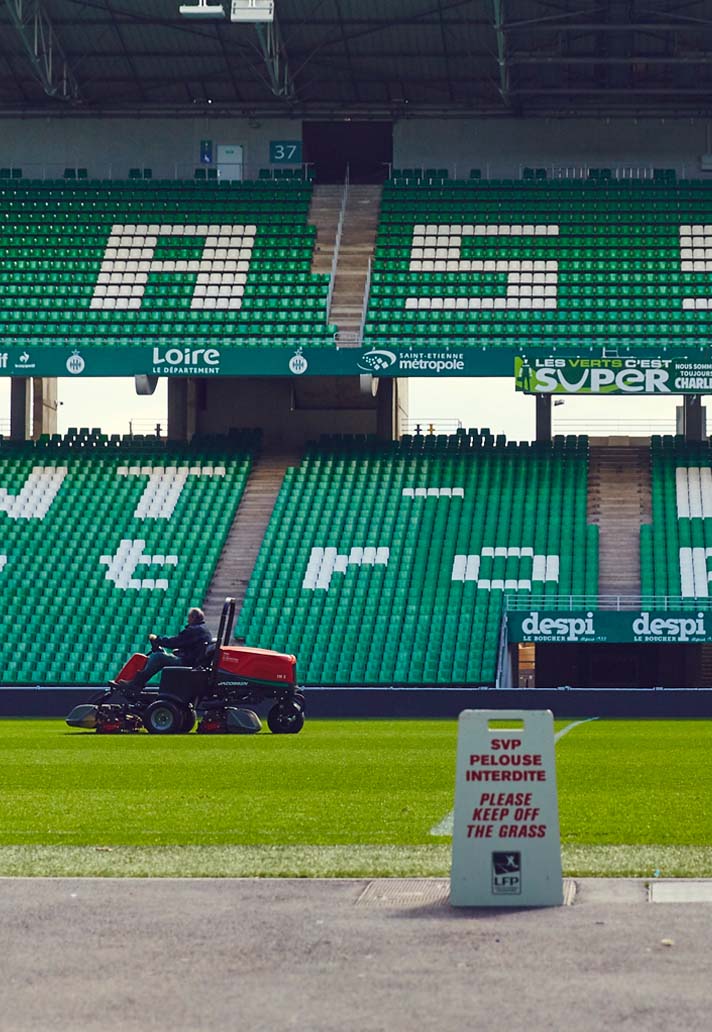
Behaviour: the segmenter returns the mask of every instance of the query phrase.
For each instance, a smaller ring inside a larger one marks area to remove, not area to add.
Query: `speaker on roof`
[[[248,22],[252,23],[261,22],[272,22],[274,19],[274,0],[231,0],[231,22]]]

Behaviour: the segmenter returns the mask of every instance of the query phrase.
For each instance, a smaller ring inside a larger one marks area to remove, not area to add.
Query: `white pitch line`
[[[452,809],[439,823],[431,828],[429,834],[432,836],[452,836],[454,825],[454,812]],[[566,734],[575,728],[583,724],[600,719],[597,717],[592,717],[573,722],[567,725],[554,735],[554,741],[555,743]]]

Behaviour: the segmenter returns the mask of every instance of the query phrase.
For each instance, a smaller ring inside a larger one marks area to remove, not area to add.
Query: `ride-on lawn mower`
[[[173,666],[163,668],[158,688],[133,691],[129,688],[112,686],[94,696],[90,702],[76,706],[65,719],[69,726],[95,730],[100,733],[134,732],[144,727],[152,734],[173,734],[191,732],[199,718],[198,733],[255,733],[261,729],[261,722],[252,707],[269,700],[275,700],[267,715],[267,723],[272,733],[298,733],[304,725],[304,696],[296,684],[296,660],[294,656],[268,650],[228,644],[234,623],[235,601],[228,597],[223,606],[217,638],[208,648],[202,665],[196,668]],[[130,658],[118,675],[117,680],[128,680],[143,667],[147,657],[138,653]]]

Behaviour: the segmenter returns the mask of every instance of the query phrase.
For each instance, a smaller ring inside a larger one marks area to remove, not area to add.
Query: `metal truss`
[[[290,70],[284,43],[275,15],[274,21],[266,23],[255,23],[255,29],[260,51],[265,63],[269,87],[274,96],[286,100],[296,100],[296,88]]]
[[[4,0],[11,21],[25,49],[36,77],[47,95],[66,101],[77,101],[81,99],[80,87],[71,69],[51,23],[40,0]]]

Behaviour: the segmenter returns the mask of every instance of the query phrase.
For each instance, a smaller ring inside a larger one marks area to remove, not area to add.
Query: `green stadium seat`
[[[278,183],[221,182],[211,178],[187,183],[150,180],[151,170],[136,167],[127,181],[54,181],[26,183],[0,194],[0,339],[3,345],[21,348],[90,344],[118,346],[168,346],[177,334],[181,345],[217,337],[221,346],[333,346],[334,328],[325,320],[329,276],[311,274],[316,232],[306,221],[313,187],[301,177]]]
[[[252,644],[296,653],[302,680],[308,684],[491,684],[494,680],[504,594],[526,602],[575,595],[583,601],[598,594],[598,527],[585,525],[588,452],[586,438],[556,439],[552,445],[509,444],[484,432],[447,437],[412,436],[392,444],[336,437],[310,449],[298,468],[288,471],[249,584],[237,631]]]
[[[670,179],[662,168],[654,179],[615,180],[611,169],[589,169],[589,180],[548,179],[546,169],[526,167],[519,181],[485,180],[420,180],[418,169],[404,168],[384,185],[365,328],[367,345],[410,345],[510,349],[567,347],[582,351],[613,345],[660,355],[661,349],[704,346],[712,315],[706,233],[712,221],[712,190],[709,183]]]
[[[127,653],[146,650],[146,635],[154,628],[175,627],[189,606],[202,604],[245,485],[257,441],[253,431],[179,446],[155,438],[112,445],[96,428],[74,428],[71,435],[32,442],[0,442],[0,525],[3,543],[0,575],[5,603],[16,614],[20,637],[7,629],[1,644],[3,683],[22,682],[61,685],[102,683],[111,678]],[[28,652],[23,636],[34,626],[32,655],[21,665],[11,663]]]
[[[687,445],[682,438],[654,435],[651,441],[651,473],[652,523],[640,527],[641,593],[645,596],[667,596],[672,607],[697,608],[712,596],[710,588],[710,569],[712,565],[712,453],[709,440]]]

